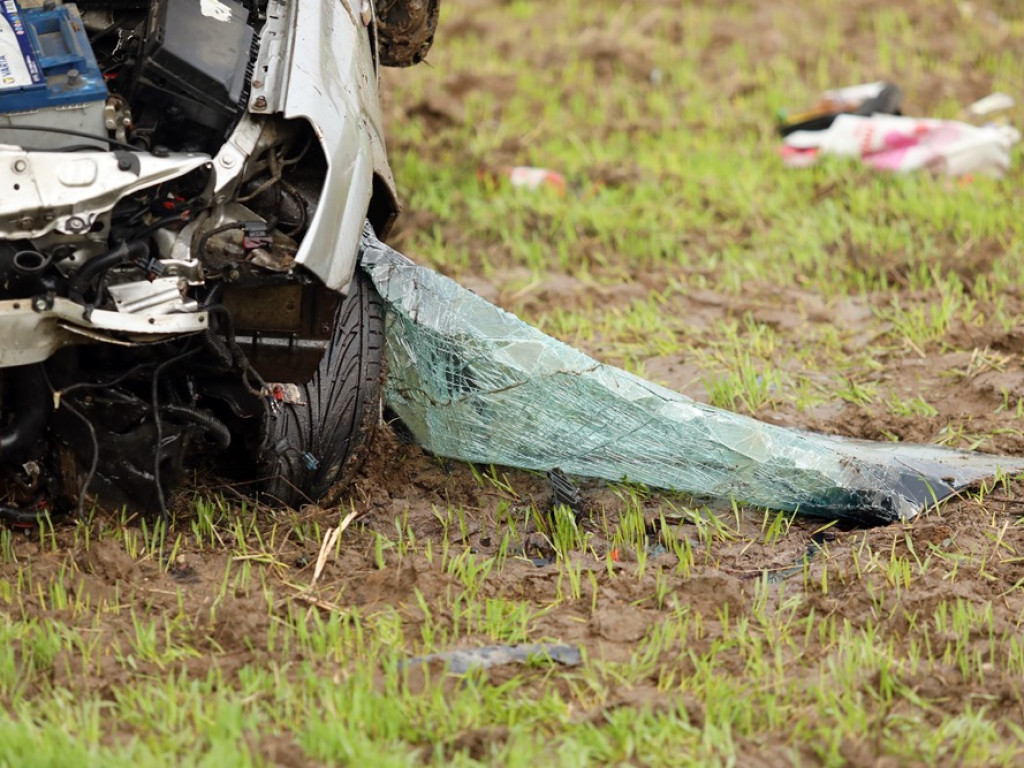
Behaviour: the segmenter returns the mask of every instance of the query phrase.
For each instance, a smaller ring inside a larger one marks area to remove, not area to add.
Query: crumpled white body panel
[[[324,148],[328,169],[317,209],[295,260],[316,274],[330,289],[343,290],[350,282],[357,262],[360,238],[373,190],[372,178],[376,172],[393,191],[393,181],[385,152],[370,36],[358,13],[344,0],[303,0],[297,3],[271,2],[268,8],[268,22],[263,34],[249,104],[253,114],[283,113],[289,119],[300,118],[308,120]]]

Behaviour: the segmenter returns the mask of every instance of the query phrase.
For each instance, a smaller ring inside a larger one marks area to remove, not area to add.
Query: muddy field
[[[579,514],[554,509],[546,477],[505,468],[473,467],[427,455],[384,425],[360,477],[337,508],[284,511],[259,507],[207,476],[180,494],[170,529],[125,512],[2,535],[0,697],[12,718],[0,728],[0,764],[337,764],[484,763],[517,764],[960,765],[1015,764],[1024,757],[1024,482],[1004,477],[902,524],[867,530],[742,507],[709,510],[676,495],[579,479]],[[1024,455],[1024,310],[1020,290],[1023,157],[1003,181],[881,177],[844,162],[802,171],[783,169],[775,154],[774,109],[802,107],[824,87],[890,76],[904,86],[906,113],[947,117],[991,91],[1018,88],[1024,17],[1014,3],[742,3],[542,4],[488,0],[445,1],[438,38],[426,65],[383,76],[390,150],[407,209],[388,241],[587,353],[700,399],[775,423],[870,439],[931,442],[1010,455]],[[524,641],[570,644],[584,651],[581,666],[502,664],[457,680],[441,664],[403,665],[410,656]],[[511,189],[503,175],[513,165],[549,166],[567,176],[568,192]],[[352,523],[325,549],[322,543],[350,512]]]

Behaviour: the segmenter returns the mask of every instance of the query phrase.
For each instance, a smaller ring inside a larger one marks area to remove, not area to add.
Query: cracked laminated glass
[[[472,462],[541,470],[557,468],[572,475],[633,482],[687,493],[696,497],[738,502],[779,510],[873,522],[907,519],[966,485],[997,473],[1022,471],[1024,460],[955,451],[934,446],[857,441],[776,426],[706,405],[594,359],[546,335],[438,273],[419,267],[366,232],[363,265],[387,304],[388,405],[424,448],[436,455]]]

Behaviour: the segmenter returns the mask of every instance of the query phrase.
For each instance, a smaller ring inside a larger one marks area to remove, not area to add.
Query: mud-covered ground
[[[255,507],[209,477],[210,492],[182,491],[170,531],[130,516],[101,514],[48,531],[4,531],[0,567],[0,700],[13,717],[0,736],[0,764],[198,761],[291,765],[423,762],[804,765],[1016,764],[1024,734],[1024,484],[1007,477],[947,502],[907,523],[865,530],[736,506],[712,510],[675,495],[578,479],[578,515],[553,510],[547,478],[506,468],[473,467],[429,456],[384,426],[364,470],[338,508],[292,512]],[[423,66],[384,74],[385,121],[405,210],[391,244],[564,340],[693,397],[777,423],[870,439],[930,442],[1013,455],[1024,453],[1024,309],[1020,294],[1022,157],[1004,181],[881,177],[844,162],[802,171],[783,169],[775,156],[774,109],[802,107],[824,87],[890,76],[904,86],[906,113],[954,117],[960,107],[992,91],[1018,88],[1024,17],[1014,3],[701,3],[579,4],[446,0],[434,49]],[[419,654],[522,641],[567,643],[585,651],[581,667],[502,665],[456,684],[436,665],[411,672],[398,662]],[[548,166],[566,175],[569,192],[513,190],[501,179],[512,165]],[[350,511],[355,519],[327,549],[322,542]]]

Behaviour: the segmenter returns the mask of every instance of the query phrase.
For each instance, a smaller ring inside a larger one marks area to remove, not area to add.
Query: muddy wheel
[[[440,0],[379,0],[376,9],[377,17],[380,63],[385,66],[396,67],[407,67],[423,61],[432,44],[439,17]]]
[[[366,275],[358,269],[346,296],[340,303],[332,335],[316,372],[309,382],[297,382],[302,404],[283,404],[277,417],[265,419],[265,447],[260,460],[260,476],[266,478],[262,485],[262,495],[269,500],[295,507],[308,502],[333,503],[360,467],[379,420],[381,399],[384,332],[384,310],[381,298]]]

